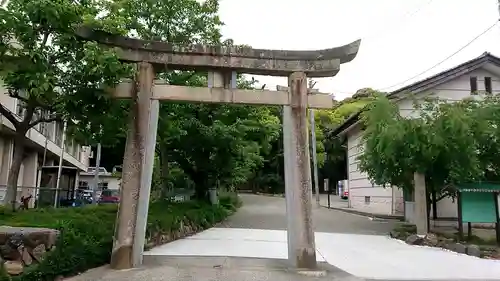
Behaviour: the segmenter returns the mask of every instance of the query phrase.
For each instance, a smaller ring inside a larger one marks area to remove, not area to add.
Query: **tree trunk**
[[[433,188],[431,192],[432,192],[432,210],[432,214],[433,220],[436,220],[437,218],[437,197],[436,190]]]
[[[431,191],[428,190],[428,187],[426,187],[426,193],[427,215],[427,228],[430,229],[430,214],[429,216],[431,209]]]
[[[25,145],[25,134],[20,135],[18,131],[19,135],[14,138],[14,148],[13,159],[12,164],[9,171],[7,182],[7,189],[3,203],[4,205],[11,204],[13,212],[15,211],[17,195],[17,184],[21,166],[23,160]]]
[[[209,196],[208,193],[208,183],[207,185],[205,178],[207,178],[202,176],[204,175],[199,174],[194,178],[195,190],[195,199],[202,201],[205,201],[210,202]]]
[[[160,166],[160,170],[161,186],[162,186],[164,190],[168,190],[168,184],[167,180],[169,173],[168,152],[167,147],[166,149],[165,145],[160,144],[159,147],[160,152],[159,154]]]

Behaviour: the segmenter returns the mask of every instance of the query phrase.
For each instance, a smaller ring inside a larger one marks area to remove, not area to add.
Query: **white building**
[[[39,124],[29,130],[27,133],[28,142],[25,151],[25,157],[22,164],[18,180],[18,202],[22,194],[26,196],[30,194],[35,195],[35,187],[39,185],[40,181],[40,176],[38,176],[38,168],[42,166],[53,166],[58,165],[62,144],[63,127],[61,123],[57,122]],[[7,183],[7,179],[12,162],[14,146],[12,138],[14,134],[15,129],[11,122],[7,120],[4,116],[0,115],[0,199],[4,198]],[[90,149],[75,142],[71,137],[67,136],[66,139],[65,151],[63,157],[63,166],[73,167],[86,172],[89,161]],[[12,112],[20,119],[23,112],[23,108],[17,99],[8,96],[7,91],[0,81],[0,104]],[[45,163],[42,162],[45,154]]]
[[[475,95],[481,95],[500,92],[500,59],[488,53],[485,53],[479,57],[423,80],[400,89],[389,94],[389,98],[393,99],[398,104],[401,116],[412,117],[418,117],[419,113],[413,107],[414,99],[421,99],[425,97],[436,97],[453,102]],[[349,118],[335,130],[335,134],[346,136],[348,146],[347,157],[348,184],[349,186],[351,207],[363,211],[380,214],[402,215],[404,211],[404,203],[402,191],[397,188],[374,186],[366,174],[360,171],[358,166],[359,162],[358,158],[363,152],[362,136],[363,132],[359,118],[360,112]],[[446,198],[438,202],[437,209],[438,218],[457,218],[457,206],[451,199]],[[407,93],[412,93],[414,97],[408,98]]]
[[[115,173],[108,172],[104,167],[100,167],[98,175],[99,175],[98,180],[99,180],[98,185],[98,190],[119,190],[121,182],[121,177]],[[91,189],[94,182],[95,171],[95,167],[90,167],[85,171],[80,172],[79,177],[79,184],[77,188],[85,190]]]

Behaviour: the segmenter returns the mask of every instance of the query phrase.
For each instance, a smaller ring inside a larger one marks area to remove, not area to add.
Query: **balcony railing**
[[[46,138],[60,147],[62,146],[63,125],[59,122],[54,122],[50,123],[41,123],[32,128],[33,129],[41,134]],[[65,152],[71,155],[79,161],[81,160],[80,147],[73,139],[67,137],[66,140]],[[15,113],[21,120],[26,112],[24,102],[18,99],[15,99]],[[34,120],[43,116],[46,117],[48,116],[49,112],[41,110],[36,112],[33,117]]]

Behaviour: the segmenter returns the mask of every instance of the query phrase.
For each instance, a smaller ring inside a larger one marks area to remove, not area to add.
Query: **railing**
[[[29,208],[33,208],[54,207],[56,195],[56,192],[58,198],[56,207],[63,207],[71,205],[72,199],[76,197],[77,191],[72,188],[61,188],[58,190],[55,188],[42,187],[26,186],[18,186],[16,195],[15,206],[17,208],[25,206]],[[7,190],[7,185],[0,185],[0,202],[4,201]]]
[[[194,194],[195,193],[194,189],[188,189],[180,188],[178,189],[173,189],[166,191],[159,190],[153,191],[152,192],[152,197],[155,198],[160,198],[169,200],[173,202],[180,202],[189,201]]]

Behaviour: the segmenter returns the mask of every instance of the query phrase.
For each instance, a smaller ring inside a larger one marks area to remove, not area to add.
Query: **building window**
[[[55,143],[59,146],[61,146],[62,138],[62,127],[60,122],[56,122],[55,139]]]
[[[87,189],[88,187],[88,182],[86,181],[79,181],[79,188],[82,189]]]
[[[99,189],[102,190],[107,190],[108,188],[108,182],[100,182],[98,185]]]
[[[78,144],[74,145],[76,146],[75,151],[76,149],[75,155],[77,160],[80,161],[81,159],[80,145]]]
[[[24,101],[22,101],[18,99],[17,101],[16,110],[16,114],[21,117],[24,117],[25,108],[25,104]]]
[[[371,197],[369,196],[365,196],[365,204],[368,204],[366,205],[370,204],[371,200]]]
[[[491,77],[485,77],[484,84],[486,93],[491,94],[492,92],[492,81]]]
[[[470,89],[472,94],[477,94],[477,89],[478,91],[477,84],[477,77],[470,77]]]
[[[16,98],[15,102],[16,106],[16,111],[15,113],[22,118],[24,117],[26,104],[23,100],[19,99]],[[13,90],[12,95],[16,95],[16,94],[22,98],[26,98],[27,96],[26,92],[23,90]]]

